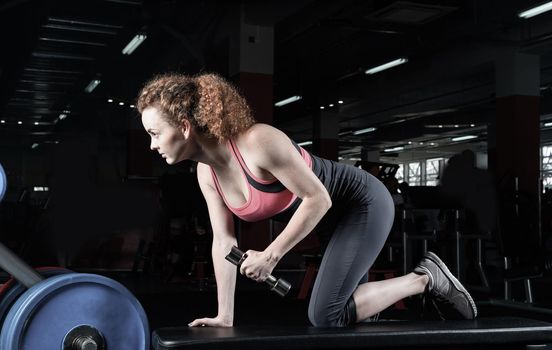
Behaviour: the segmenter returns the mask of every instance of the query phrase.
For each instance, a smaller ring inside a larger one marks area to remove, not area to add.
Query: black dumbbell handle
[[[43,277],[36,271],[0,242],[0,268],[12,275],[15,279],[28,288],[43,280]]]
[[[272,291],[281,296],[285,296],[289,291],[291,287],[290,283],[283,279],[278,279],[271,275],[269,275],[265,281],[269,286]],[[239,267],[243,261],[247,258],[247,254],[238,249],[237,247],[233,246],[230,253],[226,256],[226,260]]]

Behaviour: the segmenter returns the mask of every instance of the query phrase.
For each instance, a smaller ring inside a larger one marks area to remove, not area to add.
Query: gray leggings
[[[381,182],[372,176],[368,176],[365,194],[348,205],[346,209],[326,214],[336,216],[333,220],[331,237],[325,250],[313,289],[308,310],[308,316],[311,323],[318,327],[338,327],[356,323],[356,310],[352,296],[359,284],[366,283],[368,279],[368,270],[373,264],[383,247],[391,228],[394,216],[394,206],[389,192]]]

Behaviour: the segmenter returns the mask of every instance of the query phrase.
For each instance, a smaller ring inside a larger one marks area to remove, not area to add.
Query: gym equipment
[[[0,290],[0,325],[2,325],[4,321],[5,317],[10,309],[18,298],[26,291],[26,287],[13,278],[10,278],[2,287]],[[44,267],[36,269],[45,278],[65,273],[70,273],[73,271],[59,267]]]
[[[476,320],[438,321],[383,321],[368,323],[360,323],[353,327],[337,328],[294,327],[286,326],[280,327],[270,326],[221,328],[199,327],[186,327],[160,328],[153,332],[152,345],[155,350],[175,350],[192,349],[196,350],[217,349],[231,350],[236,349],[276,349],[280,350],[301,349],[404,349],[408,348],[455,349],[549,349],[544,345],[552,342],[552,323],[522,318],[480,318]]]
[[[4,196],[7,189],[7,180],[5,172],[1,164],[0,165],[0,202],[1,202]]]
[[[277,279],[273,276],[269,275],[265,282],[270,288],[270,290],[283,297],[288,293],[291,287],[290,283],[283,279]],[[234,246],[232,248],[230,253],[226,256],[226,260],[239,267],[243,261],[247,258],[247,254],[246,254]]]
[[[134,296],[119,283],[102,276],[89,274],[69,273],[51,277],[33,286],[20,296],[6,316],[0,337],[0,349],[60,349],[62,343],[65,350],[149,349],[149,330],[145,313]]]
[[[100,275],[71,273],[62,269],[53,269],[36,272],[0,242],[0,267],[11,275],[18,282],[8,281],[1,289],[0,316],[4,318],[1,325],[0,342],[0,349],[11,350],[61,349],[66,350],[150,350],[150,337],[148,321],[145,312],[136,298],[120,283]],[[3,178],[0,182],[0,195],[5,191],[6,182]]]

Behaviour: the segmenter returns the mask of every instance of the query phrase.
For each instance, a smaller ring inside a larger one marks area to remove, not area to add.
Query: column
[[[540,162],[540,57],[516,52],[499,58],[496,62],[496,125],[489,127],[489,168],[494,171],[499,203],[499,226],[505,254],[529,259],[540,244],[539,214]]]
[[[246,21],[242,7],[236,15],[235,26],[230,37],[229,73],[231,79],[239,88],[251,107],[255,119],[260,123],[273,124],[273,68],[274,34],[273,27],[253,24]],[[264,250],[270,243],[272,239],[270,224],[268,220],[254,223],[241,222],[238,226],[238,244],[244,249]]]
[[[337,161],[339,148],[338,142],[339,124],[339,120],[338,118],[339,114],[338,107],[333,107],[336,109],[325,110],[321,110],[313,116],[313,153],[317,156],[331,160]]]

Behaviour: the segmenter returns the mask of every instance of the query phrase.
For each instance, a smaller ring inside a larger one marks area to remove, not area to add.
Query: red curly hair
[[[157,76],[147,82],[138,95],[137,104],[138,111],[142,113],[147,107],[156,107],[172,126],[179,127],[185,118],[200,131],[221,141],[234,137],[255,124],[250,108],[245,99],[232,84],[217,74],[207,73],[191,76],[175,73],[170,73]]]

